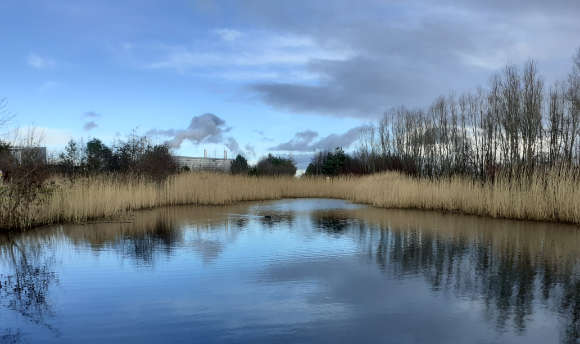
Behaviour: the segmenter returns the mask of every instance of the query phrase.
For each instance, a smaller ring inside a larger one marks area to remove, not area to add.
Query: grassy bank
[[[57,180],[52,192],[45,195],[43,201],[32,206],[14,223],[7,223],[6,219],[10,218],[6,212],[11,199],[4,197],[0,213],[4,228],[25,227],[54,223],[75,222],[120,216],[128,211],[162,206],[190,204],[205,205],[226,205],[242,201],[305,197],[338,198],[385,208],[403,208],[447,211],[484,216],[526,220],[561,222],[580,224],[580,187],[570,175],[553,173],[538,175],[514,183],[501,178],[492,185],[473,182],[467,179],[455,178],[436,181],[410,178],[397,173],[385,173],[362,177],[314,178],[281,178],[235,176],[219,174],[197,173],[175,175],[160,183],[154,183],[144,179],[108,176],[79,179],[73,182]]]

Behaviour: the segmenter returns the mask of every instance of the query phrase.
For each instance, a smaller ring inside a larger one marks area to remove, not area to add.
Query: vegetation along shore
[[[302,197],[338,198],[388,208],[408,208],[437,210],[511,219],[580,223],[580,48],[573,60],[572,69],[566,80],[546,87],[534,61],[530,60],[521,68],[511,65],[491,78],[488,87],[456,96],[439,97],[426,109],[395,108],[387,112],[377,124],[368,126],[363,132],[357,149],[348,153],[339,148],[315,153],[302,178],[295,177],[297,168],[291,157],[268,155],[251,167],[241,154],[231,162],[230,174],[191,172],[177,165],[169,144],[152,144],[148,138],[133,134],[125,141],[118,141],[110,147],[94,137],[85,144],[71,140],[62,154],[48,163],[40,162],[33,149],[21,150],[16,158],[12,144],[0,141],[0,169],[4,173],[0,186],[0,227],[5,229],[26,228],[39,225],[114,217],[139,209],[182,204],[225,205],[235,202]],[[5,102],[0,102],[0,126],[8,122]],[[33,147],[35,140],[32,134],[21,146]]]
[[[357,177],[341,176],[329,179],[322,177],[260,177],[207,173],[184,173],[171,176],[161,182],[156,182],[142,177],[128,178],[116,176],[100,176],[81,178],[70,181],[61,179],[52,192],[45,194],[42,200],[29,206],[16,217],[8,215],[10,199],[2,199],[1,215],[3,228],[23,228],[40,225],[67,222],[81,222],[93,219],[119,217],[129,211],[164,206],[189,204],[206,205],[227,205],[235,202],[309,197],[338,198],[385,208],[403,208],[447,211],[484,216],[529,220],[563,222],[580,224],[580,188],[574,177],[564,172],[553,171],[546,174],[529,176],[525,182],[515,183],[501,176],[493,183],[482,183],[460,177],[433,180],[410,177],[397,172],[389,172]]]

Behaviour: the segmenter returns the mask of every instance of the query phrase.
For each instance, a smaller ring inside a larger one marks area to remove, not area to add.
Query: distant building
[[[227,152],[224,151],[224,158],[207,158],[207,152],[204,152],[205,157],[198,157],[176,156],[175,157],[176,162],[179,168],[186,168],[192,171],[207,171],[230,172],[231,166],[233,159],[227,159]]]
[[[192,171],[212,171],[229,172],[232,164],[233,159],[215,158],[192,157],[180,156],[176,156],[175,159],[179,168],[187,168]]]
[[[9,150],[11,155],[20,163],[24,160],[33,161],[42,164],[47,164],[47,151],[46,147],[22,147],[17,146],[9,148]]]

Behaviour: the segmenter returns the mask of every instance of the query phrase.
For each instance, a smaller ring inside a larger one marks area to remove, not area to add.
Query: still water
[[[300,199],[237,205],[229,207],[176,207],[136,213],[128,222],[57,226],[0,237],[0,342],[11,343],[281,343],[351,342],[420,343],[576,343],[580,333],[580,238],[577,227],[490,219],[425,212],[377,209],[336,200]]]

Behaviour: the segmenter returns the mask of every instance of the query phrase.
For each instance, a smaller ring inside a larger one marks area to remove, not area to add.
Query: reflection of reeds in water
[[[395,173],[386,173],[363,177],[341,177],[328,180],[321,178],[261,178],[203,173],[192,173],[176,175],[159,184],[137,178],[133,179],[104,176],[80,179],[72,183],[63,183],[43,204],[27,213],[29,218],[20,222],[32,225],[67,222],[80,222],[93,219],[119,216],[127,211],[164,206],[191,204],[196,205],[227,205],[242,201],[305,197],[336,198],[387,208],[405,208],[439,210],[494,217],[575,223],[580,223],[580,186],[570,175],[553,173],[512,182],[499,178],[493,186],[459,178],[446,179],[435,181],[411,178]],[[0,214],[0,219],[7,218],[6,214]]]
[[[580,256],[580,233],[575,226],[549,223],[545,222],[529,222],[489,219],[471,216],[459,216],[413,210],[405,210],[369,208],[359,208],[344,212],[342,216],[363,219],[367,224],[397,232],[420,232],[424,235],[436,235],[443,240],[462,240],[483,247],[492,247],[496,250],[514,249],[520,252],[528,252],[534,257],[539,257],[543,259],[572,261]]]
[[[62,226],[63,232],[70,241],[76,245],[89,243],[93,250],[115,245],[125,240],[134,240],[138,238],[146,238],[155,239],[159,245],[170,247],[183,242],[183,228],[190,228],[196,231],[207,231],[213,229],[227,228],[233,220],[229,219],[225,210],[219,207],[165,207],[156,209],[140,212],[129,221],[106,223],[94,223],[83,225],[70,225]]]

